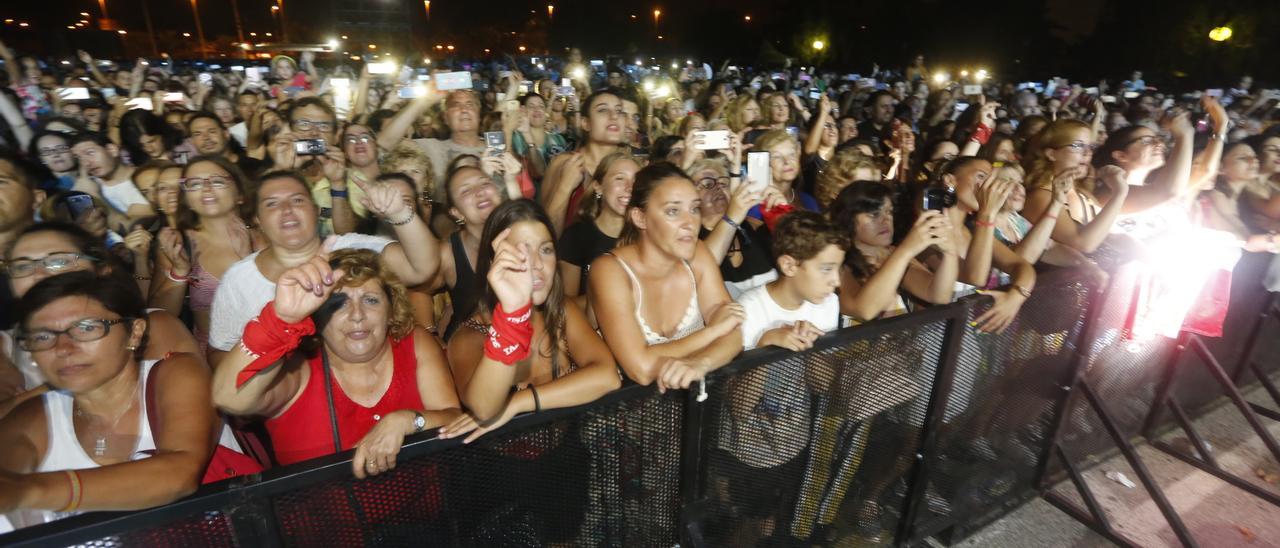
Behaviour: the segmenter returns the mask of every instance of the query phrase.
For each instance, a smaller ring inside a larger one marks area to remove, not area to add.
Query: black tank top
[[[454,232],[450,237],[450,244],[454,260],[456,276],[455,285],[448,290],[452,306],[453,314],[449,324],[444,331],[444,340],[448,341],[463,321],[475,313],[475,306],[479,298],[479,281],[469,261],[463,244],[460,238],[460,232]]]

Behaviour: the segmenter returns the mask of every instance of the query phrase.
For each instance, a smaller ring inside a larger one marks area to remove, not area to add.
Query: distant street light
[[[192,35],[188,32],[183,32],[182,35],[183,37],[188,38]]]
[[[424,8],[426,15],[428,21],[430,21],[430,6],[431,2],[428,0],[424,0],[423,5],[424,3]]]
[[[662,13],[661,9],[654,9],[653,12],[655,31],[659,25],[659,20]]]
[[[555,5],[549,4],[548,3],[547,8],[548,17],[549,19],[553,18],[554,6]]]
[[[751,15],[745,15],[744,17],[744,21],[747,22],[751,22],[752,20],[752,19]]]
[[[825,43],[821,40],[813,40],[811,47],[816,51],[822,51],[825,47]]]
[[[1210,30],[1209,37],[1212,41],[1223,42],[1229,40],[1233,34],[1232,28],[1226,26],[1222,26]]]

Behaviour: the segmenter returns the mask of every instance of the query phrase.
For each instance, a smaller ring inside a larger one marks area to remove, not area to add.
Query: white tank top
[[[48,444],[46,452],[36,472],[52,472],[66,470],[79,470],[96,468],[101,466],[90,457],[78,441],[73,420],[73,398],[70,393],[60,390],[51,390],[43,395],[48,433]],[[140,361],[140,405],[137,431],[139,435],[130,460],[139,460],[151,457],[148,452],[156,449],[144,397],[147,379],[157,360]],[[10,521],[19,521],[12,525],[17,528],[48,522],[79,514],[80,512],[25,511],[21,516],[10,515]],[[218,444],[240,452],[240,448],[231,431],[224,423]],[[0,522],[0,531],[5,525]]]

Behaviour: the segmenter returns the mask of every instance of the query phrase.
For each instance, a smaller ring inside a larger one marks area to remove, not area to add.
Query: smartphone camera
[[[326,154],[327,150],[326,143],[323,139],[311,139],[307,140],[301,140],[295,141],[295,154],[302,156],[318,156]]]
[[[925,189],[923,195],[923,206],[924,210],[942,211],[956,205],[957,201],[956,195],[954,189],[942,186],[930,186]]]
[[[505,134],[499,131],[484,132],[486,144],[487,156],[500,156],[506,149]]]

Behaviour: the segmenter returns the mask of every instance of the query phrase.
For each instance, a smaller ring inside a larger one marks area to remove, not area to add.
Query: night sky
[[[1233,78],[1246,69],[1263,80],[1280,81],[1280,66],[1271,59],[1280,49],[1280,8],[1274,0],[1216,0],[1212,2],[1172,0],[1030,0],[975,3],[933,0],[799,2],[766,0],[553,1],[556,15],[548,22],[545,2],[513,1],[433,0],[430,23],[420,0],[284,0],[291,41],[323,41],[336,33],[331,14],[332,1],[378,3],[404,6],[400,20],[409,20],[414,48],[426,50],[436,43],[457,44],[458,51],[479,54],[483,48],[514,52],[516,44],[552,51],[578,44],[595,58],[606,52],[622,57],[695,55],[715,59],[730,57],[742,64],[774,58],[777,52],[856,71],[869,69],[873,61],[900,67],[917,52],[926,54],[930,67],[982,66],[1015,78],[1060,76],[1121,78],[1134,68],[1143,68],[1155,82]],[[19,49],[46,48],[49,53],[64,54],[78,46],[121,53],[118,39],[64,28],[78,20],[81,10],[99,16],[97,0],[54,0],[23,2],[5,1],[2,17],[28,21],[45,32],[5,25],[0,36]],[[130,32],[130,53],[147,53],[141,3],[148,2],[156,29],[176,41],[181,32],[196,34],[189,0],[106,0],[112,17]],[[229,0],[201,0],[202,21],[208,41],[234,42],[236,34]],[[237,0],[245,32],[276,32],[268,0]],[[1211,43],[1207,30],[1224,23],[1234,27],[1235,37],[1225,44]],[[823,36],[831,46],[821,59],[811,58],[806,46],[814,36]],[[655,30],[652,13],[655,7],[663,11]],[[161,49],[180,48],[166,41]]]

